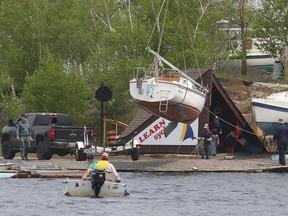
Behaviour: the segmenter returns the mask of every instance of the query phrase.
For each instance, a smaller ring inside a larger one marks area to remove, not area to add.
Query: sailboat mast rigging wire
[[[202,92],[206,94],[207,92],[208,94],[208,90],[204,87],[194,80],[189,76],[185,73],[172,64],[162,57],[157,53],[150,48],[148,47],[147,49],[149,53],[153,54],[154,55],[160,60],[170,67],[170,68],[174,70],[181,76],[190,81],[196,86],[200,89],[201,89]]]

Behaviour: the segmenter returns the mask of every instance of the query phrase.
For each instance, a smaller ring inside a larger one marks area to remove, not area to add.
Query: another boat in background
[[[259,87],[257,88],[265,87],[269,88],[274,89],[288,88],[288,84],[273,83],[261,82],[256,82],[249,80],[244,80],[243,83],[245,86],[252,87]]]
[[[246,59],[248,68],[249,67],[253,67],[264,70],[268,72],[273,72],[275,61],[278,60],[274,58],[271,54],[267,52],[262,51],[257,47],[262,43],[256,38],[251,38],[247,43],[247,52]]]
[[[0,179],[3,178],[10,178],[18,174],[16,173],[12,173],[4,172],[0,172]]]
[[[135,76],[130,82],[130,93],[137,104],[146,110],[156,115],[167,119],[171,121],[181,122],[190,124],[196,119],[198,118],[204,106],[206,99],[206,94],[209,92],[206,88],[198,83],[186,74],[159,55],[159,54],[148,48],[148,51],[156,56],[155,57],[154,71],[148,71],[144,70],[143,77],[138,70]],[[162,62],[169,66],[172,72],[167,74],[159,74],[162,73],[158,69],[158,64]]]
[[[280,92],[278,93],[274,93],[269,96],[265,98],[253,98],[252,101],[252,110],[253,118],[258,127],[266,134],[274,135],[276,132],[277,127],[279,119],[281,117],[288,126],[288,92]]]

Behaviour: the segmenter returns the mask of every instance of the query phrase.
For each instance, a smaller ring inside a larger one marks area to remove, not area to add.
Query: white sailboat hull
[[[64,181],[63,179],[64,189],[64,195],[71,196],[91,197],[95,196],[95,194],[92,188],[92,186],[91,181],[87,180],[87,181],[78,180],[74,179],[65,179]],[[120,183],[105,181],[102,187],[98,196],[101,197],[122,197],[126,195],[126,185],[122,183]]]
[[[273,94],[268,97],[263,99],[259,98],[256,98],[252,99],[252,108],[253,116],[254,120],[257,125],[263,132],[267,134],[274,135],[276,132],[277,127],[279,119],[279,117],[283,119],[285,123],[288,123],[288,92],[283,92],[281,93],[277,93]]]
[[[136,102],[140,106],[154,114],[172,121],[175,120],[179,122],[186,123],[192,123],[196,119],[197,119],[204,106],[206,98],[206,95],[195,88],[195,87],[190,81],[186,79],[180,78],[179,82],[175,81],[170,81],[158,80],[158,82],[154,82],[150,80],[141,80],[141,86],[139,89],[139,84],[135,78],[130,81],[130,93],[133,98]]]

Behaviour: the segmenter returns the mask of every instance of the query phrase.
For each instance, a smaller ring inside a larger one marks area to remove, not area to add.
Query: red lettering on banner
[[[162,121],[159,122],[160,127],[165,127],[165,120],[163,118]]]
[[[141,143],[143,142],[151,136],[155,137],[154,138],[155,140],[160,139],[161,139],[161,138],[164,133],[164,129],[159,132],[157,131],[163,128],[165,128],[165,119],[163,119],[157,123],[153,126],[152,125],[152,129],[151,126],[148,133],[147,131],[139,137],[140,144]],[[153,136],[154,133],[155,133],[158,132],[157,134]]]
[[[157,124],[158,125],[154,125],[155,132],[156,131],[160,129],[160,126]]]
[[[146,140],[149,136],[147,132],[145,134],[144,132],[144,137]]]

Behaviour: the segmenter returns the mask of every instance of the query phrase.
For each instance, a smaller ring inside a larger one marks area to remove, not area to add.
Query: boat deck
[[[171,82],[175,81],[173,82],[180,82],[180,76],[178,75],[162,75],[164,76],[160,76],[159,75],[158,80]]]

